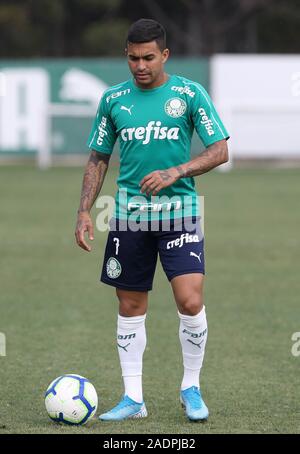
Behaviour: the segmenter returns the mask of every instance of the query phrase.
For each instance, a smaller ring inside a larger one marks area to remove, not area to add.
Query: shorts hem
[[[150,291],[152,290],[152,286],[150,287],[140,287],[123,284],[117,282],[113,282],[109,280],[107,280],[101,277],[100,280],[102,282],[106,284],[122,290],[127,290],[144,292],[146,291]]]
[[[174,272],[171,276],[167,276],[168,280],[170,281],[175,277],[182,275],[189,274],[200,274],[205,275],[205,270],[200,271],[192,270],[188,270],[184,271],[179,271],[175,273]]]

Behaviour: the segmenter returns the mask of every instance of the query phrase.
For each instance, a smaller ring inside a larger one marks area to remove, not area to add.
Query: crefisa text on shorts
[[[174,450],[179,451],[183,449],[196,449],[196,442],[195,438],[185,437],[187,438],[175,437],[153,437],[151,438],[146,436],[139,439],[122,440],[118,439],[110,438],[103,441],[103,449],[125,449],[133,452],[140,449],[170,449]]]

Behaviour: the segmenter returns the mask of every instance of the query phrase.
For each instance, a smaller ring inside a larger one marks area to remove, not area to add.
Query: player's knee
[[[126,299],[121,299],[120,301],[120,305],[123,309],[136,311],[137,309],[141,307],[141,303],[140,302],[136,300]]]
[[[186,315],[192,315],[190,316],[196,315],[201,311],[203,307],[203,303],[202,298],[198,295],[192,295],[180,301],[179,302],[179,312]]]
[[[143,315],[146,313],[147,309],[147,299],[143,298],[142,295],[140,297],[136,296],[120,294],[121,293],[117,292],[119,301],[119,311],[120,315],[127,316],[132,316]]]

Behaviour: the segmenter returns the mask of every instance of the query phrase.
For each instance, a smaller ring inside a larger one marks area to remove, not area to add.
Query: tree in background
[[[166,26],[173,51],[189,55],[209,55],[219,52],[239,52],[243,53],[270,52],[300,52],[300,0],[228,0],[224,2],[220,0],[178,0],[174,2],[170,0],[140,0],[145,13],[161,22]]]
[[[128,25],[141,17],[153,18],[164,24],[168,33],[168,44],[173,54],[194,56],[201,55],[210,55],[217,52],[265,52],[300,53],[300,0],[228,0],[224,2],[219,0],[38,0],[1,0],[0,9],[0,58],[33,57],[109,56],[122,56]]]
[[[120,7],[122,0],[12,0],[8,1],[2,0],[0,7],[0,57],[48,57],[79,56],[121,55],[121,50],[124,46],[124,41],[128,27],[130,23],[126,18],[119,15]]]

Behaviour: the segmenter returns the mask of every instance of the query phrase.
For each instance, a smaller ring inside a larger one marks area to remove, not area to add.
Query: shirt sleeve
[[[192,87],[195,89],[195,95],[192,101],[192,117],[195,128],[199,137],[205,146],[206,147],[220,140],[228,139],[229,135],[218,114],[214,106],[210,97],[204,88],[200,84],[196,84]]]
[[[91,149],[101,152],[111,154],[115,143],[117,138],[115,127],[111,118],[108,110],[105,96],[102,96],[101,100],[100,100],[96,116],[93,123],[89,137],[87,142],[87,146]]]

